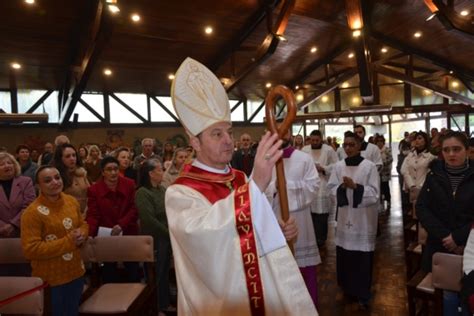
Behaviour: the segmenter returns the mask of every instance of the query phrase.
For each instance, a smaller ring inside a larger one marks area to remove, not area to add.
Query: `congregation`
[[[145,138],[141,141],[142,151],[135,155],[131,149],[124,147],[104,152],[95,144],[72,146],[66,135],[59,135],[53,144],[47,143],[39,157],[32,156],[28,145],[19,145],[13,155],[4,150],[0,154],[0,178],[2,201],[0,235],[4,238],[22,237],[25,254],[32,260],[32,273],[45,279],[71,300],[71,283],[82,284],[86,270],[74,260],[56,259],[56,263],[44,261],[44,256],[51,256],[68,248],[71,258],[87,237],[101,235],[106,228],[109,235],[130,235],[145,234],[154,236],[159,290],[159,308],[162,314],[175,311],[170,295],[169,273],[172,253],[164,200],[166,188],[175,182],[184,166],[194,160],[194,152],[186,148],[177,148],[167,142],[162,150],[157,150],[155,139]],[[318,249],[325,246],[330,218],[338,209],[336,238],[337,252],[337,281],[346,294],[358,300],[362,309],[369,306],[374,246],[377,230],[377,214],[382,211],[390,212],[390,183],[393,157],[383,135],[373,135],[365,142],[365,128],[359,124],[353,131],[345,132],[342,147],[337,147],[336,137],[323,140],[321,131],[315,130],[302,142],[300,135],[289,137],[282,147],[289,158],[295,150],[302,155],[298,162],[292,164],[284,159],[287,176],[309,183],[300,187],[289,179],[288,188],[292,200],[300,204],[293,207],[292,215],[303,214],[302,220],[297,220],[299,234],[296,258],[314,302],[317,307],[316,270],[308,275],[308,267],[315,266],[321,262]],[[464,203],[472,200],[472,179],[473,169],[468,160],[474,158],[474,141],[459,132],[432,129],[430,136],[423,132],[405,133],[405,138],[399,143],[398,168],[404,212],[415,204],[420,222],[428,233],[428,242],[423,257],[423,269],[431,272],[431,256],[438,251],[462,254],[467,241],[473,217]],[[45,214],[57,207],[63,212],[71,212],[68,234],[55,234],[54,222],[49,222],[46,227],[51,226],[47,241],[62,240],[54,249],[48,244],[41,245],[40,234],[41,229],[32,210],[38,208]],[[258,143],[253,141],[249,134],[243,133],[235,144],[231,165],[251,176]],[[103,282],[139,282],[143,275],[137,263],[124,263],[124,273],[119,274],[116,262],[103,265]],[[446,213],[435,203],[446,203],[443,197],[456,194],[460,196],[460,205],[456,204],[455,215]],[[311,175],[297,171],[301,166],[302,160],[309,159]],[[60,277],[50,269],[67,266],[64,271],[72,271]],[[24,269],[1,269],[2,274],[25,273]],[[276,189],[266,189],[269,202],[276,199]],[[354,218],[355,211],[361,212],[365,207],[365,219],[359,215]],[[459,299],[455,293],[453,306],[459,306]],[[442,179],[451,185],[447,187],[439,184]],[[431,195],[429,190],[439,190],[435,196]],[[80,291],[76,299],[75,306],[79,305]],[[307,260],[312,252],[316,260]],[[341,160],[338,148],[344,149]],[[351,190],[353,195],[346,195],[345,190]],[[58,201],[47,200],[56,195]],[[360,264],[359,269],[354,269],[354,264]]]

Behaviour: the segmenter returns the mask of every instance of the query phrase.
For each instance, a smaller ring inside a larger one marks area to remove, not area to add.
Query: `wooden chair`
[[[99,264],[103,262],[144,262],[148,276],[146,284],[140,283],[110,283],[101,285],[90,297],[81,304],[80,309],[80,315],[101,315],[105,314],[126,315],[143,315],[150,311],[157,313],[156,276],[155,277],[153,238],[150,236],[120,236],[116,237],[96,237],[92,242],[94,253],[94,273],[97,273]]]
[[[42,289],[35,291],[26,296],[0,307],[0,314],[9,314],[16,315],[14,314],[29,315],[43,315],[44,309],[44,294]],[[0,277],[0,301],[7,299],[16,295],[40,286],[44,283],[40,278],[34,277]]]
[[[425,229],[424,229],[419,222],[416,229],[417,233],[417,238],[408,245],[405,252],[406,269],[407,275],[407,280],[409,280],[414,277],[414,276],[419,270],[421,266],[421,261],[423,249],[426,244],[427,237],[427,233]]]
[[[28,264],[29,262],[25,257],[23,253],[21,242],[21,238],[0,238],[0,264]]]
[[[443,290],[447,290],[459,292],[461,288],[461,280],[463,275],[462,266],[462,256],[445,253],[434,253],[432,261],[432,272],[425,274],[417,274],[413,279],[409,281],[409,286],[407,286],[408,294],[409,315],[416,315],[416,300],[419,299],[423,302],[422,310],[428,311],[429,307],[429,303],[433,303],[434,315],[438,316],[442,316],[443,312]]]
[[[443,313],[443,290],[447,290],[457,292],[461,291],[461,282],[463,275],[463,257],[459,255],[443,253],[436,253],[433,255],[432,268],[432,284],[435,289],[435,315],[441,316]]]

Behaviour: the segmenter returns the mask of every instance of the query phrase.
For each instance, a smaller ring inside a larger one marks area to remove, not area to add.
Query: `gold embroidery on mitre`
[[[179,67],[175,74],[175,78],[172,83],[171,92],[172,103],[177,114],[181,122],[191,134],[196,135],[212,124],[223,121],[230,122],[230,107],[226,91],[218,78],[207,68],[202,64],[188,57],[183,62]]]

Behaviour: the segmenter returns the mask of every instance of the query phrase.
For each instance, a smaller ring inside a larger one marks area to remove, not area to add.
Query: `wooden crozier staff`
[[[267,128],[273,133],[277,133],[280,139],[286,134],[296,116],[296,106],[295,97],[292,91],[284,85],[278,85],[270,90],[265,100],[266,106],[266,120]],[[282,221],[286,222],[289,218],[289,214],[288,197],[286,187],[286,182],[284,169],[283,158],[281,158],[276,162],[277,184]],[[275,106],[276,102],[280,96],[284,99],[287,107],[287,114],[282,124],[277,126],[275,114]],[[294,251],[292,242],[288,240],[288,245],[294,255]]]

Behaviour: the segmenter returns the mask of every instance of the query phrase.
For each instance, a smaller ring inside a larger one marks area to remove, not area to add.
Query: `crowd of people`
[[[43,151],[34,163],[29,146],[19,145],[13,154],[0,152],[0,201],[2,205],[0,235],[4,238],[23,238],[25,253],[32,261],[33,273],[47,279],[52,287],[68,285],[55,300],[74,290],[79,275],[81,279],[84,272],[66,273],[74,263],[67,259],[87,236],[108,235],[125,235],[148,234],[154,237],[156,250],[160,309],[164,311],[171,309],[168,274],[172,253],[165,206],[165,192],[178,178],[185,165],[193,161],[194,153],[187,148],[174,148],[171,143],[166,143],[161,154],[157,154],[153,138],[142,139],[142,152],[134,157],[131,150],[125,147],[103,154],[97,145],[81,145],[76,149],[65,135],[59,135],[53,145],[46,143]],[[282,147],[287,177],[287,190],[290,197],[290,211],[297,225],[299,236],[296,240],[296,260],[313,301],[317,306],[317,288],[316,265],[321,262],[318,248],[324,247],[328,233],[328,217],[338,209],[336,238],[338,283],[348,295],[357,298],[361,306],[368,306],[378,214],[381,209],[390,210],[390,184],[393,157],[383,135],[375,135],[365,142],[365,128],[359,125],[345,133],[342,147],[336,147],[318,130],[313,130],[301,148],[298,143],[304,138],[288,134]],[[474,216],[469,208],[472,198],[472,167],[468,160],[474,158],[474,141],[462,133],[433,129],[430,136],[422,131],[406,133],[399,145],[398,166],[403,203],[414,206],[421,224],[428,232],[428,242],[423,258],[423,269],[431,271],[431,254],[440,251],[462,254]],[[229,165],[251,177],[259,143],[253,142],[249,134],[243,133],[235,144]],[[45,253],[51,256],[61,253],[62,262],[56,257],[58,267],[65,264],[63,280],[55,281],[47,267],[55,262],[43,263]],[[64,223],[44,221],[37,213],[44,215],[56,208],[59,214],[66,212],[68,221],[67,234],[59,233],[57,225],[66,227]],[[265,192],[275,214],[279,214],[278,193],[274,177]],[[141,276],[137,263],[124,263],[126,281],[138,282]],[[119,282],[117,264],[105,264],[102,273],[105,282]],[[48,243],[53,240],[63,240],[63,244],[50,249]],[[23,212],[23,222],[28,222],[29,230],[20,229]],[[355,263],[359,263],[358,274],[352,273]],[[3,268],[3,274],[17,271]],[[71,208],[79,213],[70,214]],[[71,302],[67,299],[65,305],[70,306]]]
[[[176,309],[171,305],[169,279],[170,259],[174,257],[178,291],[178,308],[183,315],[249,314],[317,315],[318,298],[317,265],[322,262],[318,249],[327,245],[329,214],[335,214],[336,230],[337,282],[347,296],[354,299],[364,309],[369,307],[379,213],[391,208],[390,184],[393,157],[383,135],[373,135],[366,140],[366,129],[361,124],[344,133],[341,146],[333,136],[324,139],[322,131],[314,130],[305,140],[300,134],[292,137],[289,129],[281,140],[267,131],[257,144],[247,132],[234,143],[227,101],[225,92],[218,80],[200,63],[187,59],[177,72],[171,95],[178,115],[189,136],[190,148],[175,148],[172,143],[165,143],[162,150],[158,152],[154,138],[143,138],[140,152],[135,155],[129,148],[121,147],[109,152],[96,145],[73,146],[67,136],[59,135],[53,143],[46,143],[36,162],[28,145],[18,145],[14,155],[5,151],[0,152],[0,238],[21,238],[24,254],[31,262],[32,275],[40,277],[50,285],[53,315],[77,315],[86,269],[80,257],[80,249],[88,237],[147,234],[154,238],[159,309],[161,315]],[[436,252],[463,254],[474,219],[472,204],[474,200],[474,141],[461,132],[432,129],[430,138],[425,132],[407,133],[399,146],[398,169],[404,205],[413,205],[420,222],[428,234],[422,265],[424,270],[431,271],[431,257]],[[101,268],[103,282],[138,282],[143,277],[137,262],[106,263]],[[454,315],[462,304],[456,293],[445,292],[445,315]],[[285,189],[278,182],[275,165],[280,158],[284,160]],[[199,81],[203,74],[215,81],[214,97]],[[189,92],[196,90],[215,101],[206,103],[192,94],[180,91],[183,84]],[[0,267],[0,273],[10,275],[12,267]],[[287,209],[290,217],[285,221],[280,217]],[[286,191],[288,201],[281,200],[282,190]],[[286,243],[293,244],[294,257]]]

